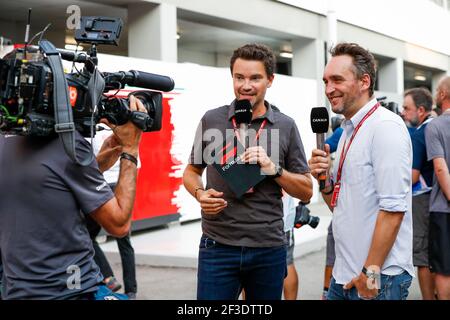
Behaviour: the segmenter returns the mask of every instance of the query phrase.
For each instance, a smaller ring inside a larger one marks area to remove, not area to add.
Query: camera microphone
[[[167,92],[172,91],[175,85],[173,79],[167,76],[150,73],[134,70],[130,70],[129,72],[125,72],[125,76],[128,84],[132,86],[150,89],[162,91]]]
[[[234,115],[236,123],[239,125],[239,134],[241,141],[245,148],[249,147],[248,146],[247,141],[247,136],[248,126],[252,119],[252,106],[249,100],[245,99],[236,101],[235,106],[235,113]]]
[[[313,133],[316,133],[316,137],[317,149],[325,151],[325,143],[324,145],[325,138],[325,134],[328,130],[329,124],[329,116],[327,108],[323,107],[316,107],[312,109],[310,118],[311,122],[311,126]],[[325,188],[326,173],[321,173],[319,176],[319,184],[321,190]]]

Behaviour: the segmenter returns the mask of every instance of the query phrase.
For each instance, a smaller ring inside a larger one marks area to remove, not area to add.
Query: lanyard
[[[332,208],[336,207],[338,198],[339,196],[341,175],[344,162],[349,149],[357,133],[361,127],[364,122],[375,112],[380,105],[379,103],[376,103],[370,110],[363,118],[356,127],[350,139],[350,140],[348,145],[346,149],[346,140],[344,143],[341,153],[337,175],[337,179],[335,184],[331,201],[330,205]]]
[[[233,116],[232,121],[232,123],[234,128],[234,132],[238,140],[242,143],[243,143],[240,138],[239,130],[238,130],[235,118]],[[255,137],[255,142],[257,141],[261,133],[267,122],[267,119],[264,119],[262,122],[260,127]]]
[[[370,110],[359,123],[354,130],[354,131],[351,137],[348,145],[346,149],[346,142],[344,142],[344,146],[343,146],[340,158],[339,165],[337,173],[337,177],[336,184],[340,184],[342,170],[345,159],[349,149],[357,133],[363,124],[377,109],[380,105],[379,103],[376,103]]]

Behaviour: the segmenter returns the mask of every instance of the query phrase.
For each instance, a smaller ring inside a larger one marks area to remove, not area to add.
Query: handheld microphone
[[[252,106],[249,100],[245,99],[236,101],[235,106],[235,115],[234,113],[236,123],[239,125],[239,135],[241,139],[241,142],[246,149],[248,147],[247,140],[247,134],[248,126],[252,119]]]
[[[329,124],[329,116],[327,108],[323,107],[316,107],[312,109],[310,118],[311,122],[311,126],[313,133],[316,133],[316,138],[317,148],[321,150],[325,151],[325,143],[324,145],[325,138],[325,134],[328,130]],[[326,174],[327,173],[323,173],[319,175],[319,182],[321,190],[325,188]]]

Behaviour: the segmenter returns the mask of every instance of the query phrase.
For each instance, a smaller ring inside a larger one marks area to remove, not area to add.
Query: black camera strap
[[[65,76],[61,60],[59,53],[53,44],[46,40],[41,40],[39,43],[40,49],[46,54],[53,76],[53,98],[55,122],[55,130],[59,135],[63,143],[64,148],[68,156],[79,165],[86,166],[90,164],[94,159],[94,155],[91,149],[88,159],[78,160],[76,153],[75,132],[75,125],[73,120],[73,116],[69,98],[68,85]]]

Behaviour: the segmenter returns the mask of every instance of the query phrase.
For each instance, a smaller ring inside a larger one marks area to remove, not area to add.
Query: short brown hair
[[[276,59],[275,55],[272,50],[268,46],[261,44],[251,43],[253,44],[247,44],[235,50],[230,60],[230,70],[232,74],[235,61],[239,58],[246,60],[254,60],[263,62],[268,78],[274,74],[276,66]]]
[[[368,74],[370,78],[371,83],[369,89],[369,95],[372,96],[374,92],[375,83],[376,79],[376,68],[375,59],[373,55],[367,50],[355,43],[344,43],[346,42],[338,44],[334,47],[330,49],[330,53],[332,57],[345,55],[349,55],[353,60],[353,64],[355,68],[354,73],[357,79],[361,79],[364,74]]]
[[[408,90],[404,92],[404,97],[410,95],[416,107],[418,108],[422,105],[424,107],[425,111],[429,112],[432,110],[433,100],[432,96],[429,90],[425,88],[413,88]]]

